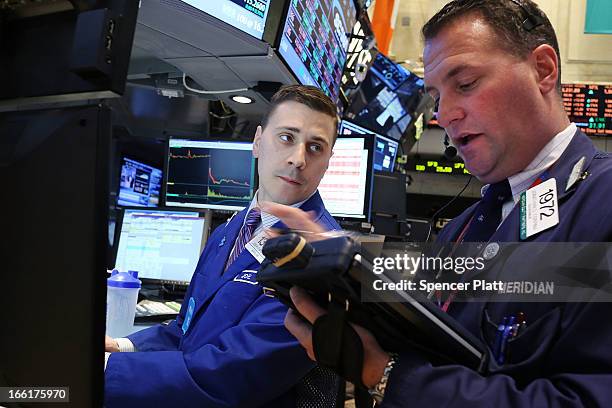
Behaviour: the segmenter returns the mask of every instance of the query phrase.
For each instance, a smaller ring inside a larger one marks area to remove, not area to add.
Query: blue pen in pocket
[[[506,357],[507,344],[508,340],[512,334],[512,330],[514,325],[515,320],[515,316],[511,315],[508,319],[504,318],[504,322],[506,323],[501,336],[501,342],[499,352],[497,356],[497,361],[499,365],[503,365],[505,361]]]
[[[493,352],[494,357],[497,362],[499,360],[499,356],[502,348],[502,344],[503,334],[505,330],[507,322],[507,317],[504,317],[502,323],[498,325],[496,333],[495,342]]]

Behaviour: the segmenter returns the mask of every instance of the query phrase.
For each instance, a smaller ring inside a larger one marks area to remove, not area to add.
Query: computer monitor
[[[375,134],[374,162],[373,167],[375,171],[386,171],[390,172],[394,170],[394,165],[400,143],[397,141],[371,131],[352,122],[347,120],[341,120],[339,134],[343,135],[364,134]]]
[[[111,112],[108,108],[93,106],[0,114],[0,183],[11,196],[0,200],[0,228],[4,237],[0,252],[2,262],[0,308],[0,386],[69,387],[70,407],[102,407],[104,385],[104,336],[105,330],[107,231],[108,220],[111,125]],[[27,403],[18,406],[69,406],[47,402]]]
[[[594,84],[563,84],[562,89],[563,101],[565,109],[569,117],[570,121],[576,123],[577,127],[588,135],[597,137],[612,136],[612,85]]]
[[[134,270],[139,272],[139,278],[164,283],[188,284],[192,276],[205,243],[206,227],[205,218],[198,212],[189,211],[132,209],[124,209],[115,264],[115,269],[122,271]]]
[[[159,169],[130,158],[123,157],[119,186],[118,205],[123,206],[133,206],[158,207],[162,180],[162,171]]]
[[[296,78],[301,84],[317,86],[323,90],[332,100],[340,104],[340,87],[343,71],[345,65],[350,34],[357,17],[357,10],[354,0],[295,0],[290,2],[285,19],[278,49],[280,55]]]
[[[380,52],[376,57],[358,91],[353,94],[349,106],[344,113],[347,118],[360,125],[368,128],[379,134],[388,136],[396,140],[400,140],[415,116],[418,107],[424,94],[424,81],[400,65],[393,62]]]
[[[268,14],[270,0],[183,0],[181,1],[216,18],[260,40],[263,38],[265,25]]]
[[[183,139],[169,139],[166,190],[166,205],[171,206],[225,210],[240,210],[248,206],[253,197],[256,190],[256,178],[257,174],[254,157],[252,155],[252,143],[248,142],[190,140]]]
[[[370,134],[350,137],[339,136],[333,149],[334,153],[330,160],[328,168],[319,186],[319,191],[326,208],[334,217],[351,221],[355,220],[369,222],[370,216],[373,170],[373,162],[374,136]]]

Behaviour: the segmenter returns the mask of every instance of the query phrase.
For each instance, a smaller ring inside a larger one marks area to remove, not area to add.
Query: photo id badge
[[[267,237],[264,230],[258,234],[254,237],[246,244],[246,248],[253,256],[259,263],[262,263],[265,258],[262,252],[263,247],[268,238]]]
[[[524,240],[540,232],[555,226],[559,223],[556,180],[552,178],[522,193],[520,199],[520,239]]]

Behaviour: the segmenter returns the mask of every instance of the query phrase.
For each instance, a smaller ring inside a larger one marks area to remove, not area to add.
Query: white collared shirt
[[[509,177],[508,180],[512,191],[513,201],[508,200],[502,207],[502,222],[509,215],[515,205],[520,199],[520,194],[529,189],[538,176],[555,163],[561,156],[569,145],[577,130],[575,123],[571,123],[568,127],[551,139],[524,170]],[[484,194],[489,185],[484,185],[481,191],[481,195],[485,195]]]
[[[274,215],[262,212],[261,217],[262,219],[253,233],[253,236],[256,236],[264,230],[271,227],[279,221],[281,220]],[[258,205],[258,190],[255,194],[247,210],[247,214],[254,207]],[[317,190],[316,189],[313,193],[304,200],[288,206],[298,208],[315,194]],[[246,221],[246,215],[243,221],[243,226]]]

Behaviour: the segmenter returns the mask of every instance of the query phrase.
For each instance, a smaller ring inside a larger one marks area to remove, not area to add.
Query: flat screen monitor
[[[281,56],[301,84],[317,86],[323,90],[333,101],[340,103],[339,93],[342,76],[347,56],[349,37],[356,20],[357,13],[354,0],[292,0],[289,5],[278,49]]]
[[[344,119],[340,124],[340,129],[339,134],[342,135],[367,134],[375,134],[374,159],[373,167],[375,171],[383,171],[392,172],[394,169],[394,165],[399,145],[398,141],[375,133],[352,122]]]
[[[319,186],[319,191],[327,210],[335,217],[352,220],[360,220],[366,222],[370,221],[371,193],[373,174],[373,154],[374,136],[370,134],[351,137],[339,136],[333,149],[334,153],[330,160],[328,168]]]
[[[256,38],[261,40],[264,34],[264,30],[269,9],[270,0],[181,0],[188,4]]]
[[[158,281],[185,284],[190,281],[205,243],[205,219],[197,212],[136,209],[124,209],[115,264],[115,269],[122,271],[134,270],[139,272],[139,278]]]
[[[162,179],[162,171],[159,169],[130,158],[124,157],[122,163],[119,187],[118,201],[118,205],[125,206],[133,206],[156,207],[159,205],[159,201]]]
[[[415,117],[415,113],[424,94],[424,83],[422,79],[401,66],[393,62],[380,52],[376,57],[358,91],[353,94],[349,106],[345,112],[347,118],[380,134],[399,140]]]
[[[252,142],[207,141],[178,139],[169,139],[166,190],[166,206],[172,206],[226,210],[241,210],[248,206],[253,197],[256,190],[256,171],[255,160],[252,154]]]

